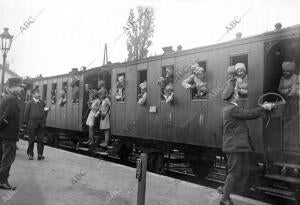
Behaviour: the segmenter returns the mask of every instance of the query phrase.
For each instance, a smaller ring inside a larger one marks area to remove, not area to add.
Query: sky
[[[44,76],[50,76],[67,73],[73,68],[79,68],[83,66],[90,68],[102,65],[103,60],[104,44],[108,43],[108,60],[113,63],[124,62],[127,57],[126,42],[126,35],[122,34],[131,8],[142,6],[153,7],[155,19],[154,37],[152,38],[153,44],[149,49],[151,56],[162,54],[162,47],[171,46],[176,49],[177,45],[182,45],[183,49],[187,49],[214,44],[219,40],[226,31],[226,27],[236,16],[240,17],[248,11],[241,21],[235,28],[225,35],[221,42],[234,39],[237,32],[242,32],[243,37],[250,36],[273,30],[276,23],[281,22],[284,27],[300,24],[300,0],[170,0],[92,0],[0,0],[0,33],[4,27],[8,27],[10,34],[16,36],[7,57],[11,69],[21,76],[28,76],[35,77],[40,74]],[[20,28],[28,19],[32,19],[37,16],[27,29],[22,32]]]

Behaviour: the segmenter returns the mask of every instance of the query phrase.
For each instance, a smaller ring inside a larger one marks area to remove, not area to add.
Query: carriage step
[[[285,167],[295,169],[300,169],[300,165],[296,164],[286,163],[281,162],[277,162],[273,164],[276,166]]]
[[[267,178],[277,180],[293,184],[300,184],[300,178],[285,176],[273,174],[268,174],[264,176]]]
[[[261,191],[268,195],[270,195],[286,199],[296,201],[295,194],[295,193],[290,191],[278,189],[270,187],[256,187],[256,189]]]

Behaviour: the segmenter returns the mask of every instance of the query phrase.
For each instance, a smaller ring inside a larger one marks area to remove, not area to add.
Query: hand
[[[272,103],[265,102],[262,106],[265,110],[269,110],[269,111],[273,109],[275,106],[275,105],[276,104]]]

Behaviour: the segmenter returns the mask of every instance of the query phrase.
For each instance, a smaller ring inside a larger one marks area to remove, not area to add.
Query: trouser
[[[231,153],[227,154],[228,164],[228,176],[227,174],[225,185],[223,189],[223,199],[227,200],[228,199],[230,198],[230,194],[235,186],[239,184],[238,191],[239,189],[242,194],[244,191],[245,187],[249,174],[249,159],[248,154],[249,153],[246,152],[242,153]]]
[[[44,141],[43,143],[45,132],[44,127],[41,126],[41,125],[37,125],[39,126],[35,128],[29,128],[29,138],[27,152],[28,155],[34,156],[34,151],[33,153],[34,148],[34,144],[36,137],[37,139],[37,150],[38,156],[42,156],[43,155],[44,147]]]
[[[8,179],[11,166],[15,159],[16,155],[16,141],[14,140],[0,139],[0,160],[1,158],[0,165],[0,183],[8,183]]]
[[[90,151],[94,151],[97,147],[99,144],[102,138],[100,136],[96,136],[94,141],[89,147]],[[101,134],[104,134],[105,138],[105,142],[108,143],[109,139],[109,129],[103,129],[105,130],[101,130]]]

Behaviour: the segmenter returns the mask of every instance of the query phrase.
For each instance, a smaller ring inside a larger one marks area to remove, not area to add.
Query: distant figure
[[[35,138],[37,138],[37,146],[38,160],[43,160],[44,158],[43,154],[44,148],[44,143],[45,129],[46,119],[48,111],[48,107],[47,109],[46,104],[41,98],[40,100],[41,96],[39,89],[34,89],[32,92],[33,96],[32,100],[29,101],[26,105],[24,117],[24,124],[28,126],[29,132],[29,138],[27,152],[28,158],[29,160],[33,160],[34,152],[33,154]]]
[[[62,106],[64,106],[67,101],[66,94],[65,90],[61,90],[60,93],[59,105]]]
[[[125,100],[125,76],[123,75],[119,75],[117,79],[117,89],[115,97],[117,102],[124,102]]]
[[[237,63],[235,66],[236,76],[237,74],[236,82],[236,86],[235,88],[240,96],[241,97],[247,97],[248,91],[248,77],[246,72],[246,68],[245,64],[241,63]]]
[[[166,86],[165,91],[164,97],[166,102],[167,103],[173,104],[174,102],[174,88],[172,83],[170,83]]]
[[[72,91],[72,95],[73,103],[78,103],[79,101],[79,89],[80,81],[77,76],[73,76],[73,79],[71,83]]]
[[[20,95],[23,89],[21,84],[21,79],[15,78],[9,78],[8,81],[9,90],[6,96],[4,96],[0,103],[0,128],[1,126],[0,135],[0,189],[10,189],[14,190],[16,187],[11,186],[8,181],[9,174],[11,166],[15,159],[16,153],[16,143],[19,139],[18,133],[19,131],[20,109],[20,105],[19,98],[20,100]]]
[[[139,85],[141,90],[140,94],[138,96],[138,104],[141,105],[145,105],[147,100],[147,84],[145,80],[144,82],[143,82]]]
[[[236,76],[235,66],[229,66],[227,70],[227,80],[232,82],[236,83],[237,75]]]
[[[111,103],[107,95],[107,93],[106,89],[101,89],[101,91],[99,94],[101,99],[101,103],[100,108],[96,115],[99,115],[100,117],[100,122],[99,126],[101,133],[103,133],[105,138],[104,142],[100,144],[101,147],[107,147],[109,143],[110,133],[110,111]],[[100,141],[101,140],[99,136],[97,136],[94,142],[94,143],[91,144],[89,148],[91,152],[94,152],[95,148],[99,145]]]
[[[89,108],[90,106],[90,112],[87,119],[86,124],[89,128],[89,137],[88,141],[84,142],[84,144],[89,144],[89,145],[93,143],[94,139],[94,132],[96,115],[100,107],[100,102],[101,104],[100,98],[99,100],[97,90],[91,90],[89,96],[90,94],[89,99],[90,103]]]
[[[282,63],[283,76],[281,77],[279,86],[278,90],[281,95],[282,95],[286,98],[288,98],[299,95],[299,80],[298,76],[293,72],[295,72],[296,64],[293,62],[289,62],[287,61]]]
[[[249,159],[248,154],[253,148],[249,134],[249,129],[247,125],[246,121],[256,119],[264,114],[265,110],[272,110],[275,104],[269,103],[265,103],[260,107],[250,110],[241,108],[238,103],[239,99],[239,96],[236,89],[234,87],[234,83],[228,81],[226,86],[222,94],[222,99],[226,101],[226,104],[223,109],[223,138],[222,151],[226,154],[228,161],[228,173],[225,184],[223,190],[223,195],[220,202],[220,205],[233,205],[230,195],[235,185],[239,185],[241,192],[243,192],[249,173]]]
[[[195,89],[196,92],[195,93],[194,97],[198,98],[205,97],[208,91],[207,87],[206,78],[206,73],[204,68],[199,66],[200,65],[196,62],[193,62],[191,66],[192,75],[191,75],[182,82],[182,86],[187,89]]]

